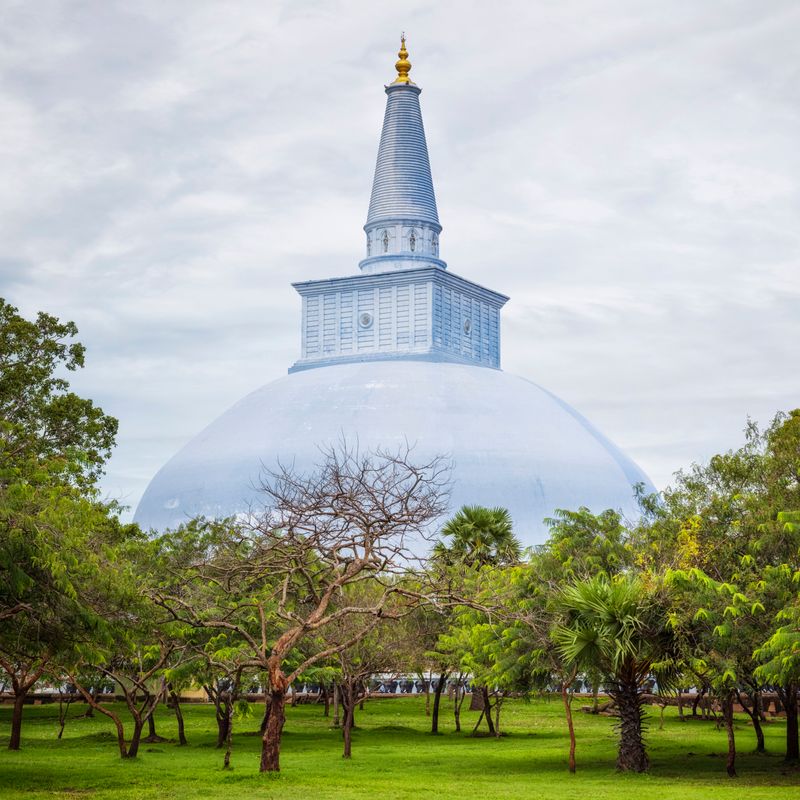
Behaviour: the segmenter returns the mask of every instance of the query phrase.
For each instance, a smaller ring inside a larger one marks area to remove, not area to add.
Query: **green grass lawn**
[[[430,737],[422,698],[372,700],[358,716],[351,761],[342,760],[340,732],[330,728],[320,706],[289,707],[282,751],[282,773],[278,776],[259,775],[258,714],[237,721],[231,770],[222,771],[222,752],[215,748],[215,725],[211,706],[185,706],[189,747],[179,747],[173,743],[144,744],[136,761],[122,761],[118,756],[110,721],[103,717],[80,719],[84,705],[74,705],[62,740],[57,740],[57,706],[25,707],[22,751],[6,751],[11,707],[0,707],[0,798],[236,798],[269,798],[313,800],[324,798],[546,798],[552,800],[563,798],[682,798],[798,798],[800,771],[785,768],[781,756],[785,726],[780,720],[766,725],[768,756],[755,756],[753,731],[743,718],[737,719],[739,779],[729,779],[725,773],[726,735],[711,722],[679,722],[674,709],[667,709],[663,731],[658,729],[657,713],[652,716],[648,737],[652,766],[648,775],[621,775],[614,772],[615,746],[614,719],[576,713],[578,773],[571,776],[566,769],[567,737],[560,700],[507,703],[503,722],[507,735],[501,738],[470,738],[469,731],[477,718],[476,712],[463,712],[466,733],[453,734],[449,703],[443,703],[443,735]],[[157,717],[159,734],[176,737],[175,721],[170,711],[160,707]]]

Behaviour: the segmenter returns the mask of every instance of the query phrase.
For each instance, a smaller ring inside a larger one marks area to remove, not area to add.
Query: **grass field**
[[[737,719],[739,779],[729,779],[725,773],[726,734],[711,722],[679,722],[674,709],[667,709],[664,730],[658,730],[657,714],[652,717],[648,737],[652,766],[648,775],[620,775],[614,771],[615,739],[612,719],[576,713],[578,773],[570,776],[566,768],[567,737],[560,701],[509,702],[504,713],[504,738],[472,738],[467,734],[477,718],[474,712],[463,713],[468,732],[453,734],[449,704],[444,704],[443,735],[430,737],[422,698],[372,700],[358,716],[351,761],[342,760],[340,732],[331,729],[319,706],[289,707],[282,752],[282,772],[278,777],[258,774],[260,738],[252,732],[258,727],[258,714],[237,721],[231,771],[222,771],[222,752],[215,749],[215,725],[211,706],[185,706],[189,747],[179,747],[173,743],[143,744],[138,760],[127,762],[118,757],[109,719],[80,719],[84,706],[74,706],[62,740],[57,740],[57,706],[26,707],[22,751],[6,751],[11,707],[0,708],[0,798],[237,798],[269,798],[313,800],[328,798],[545,798],[549,800],[607,798],[715,798],[799,798],[800,771],[784,766],[781,755],[785,726],[780,720],[766,726],[768,756],[753,755],[754,737],[744,718]],[[159,734],[168,737],[177,736],[172,712],[162,708],[157,715]]]

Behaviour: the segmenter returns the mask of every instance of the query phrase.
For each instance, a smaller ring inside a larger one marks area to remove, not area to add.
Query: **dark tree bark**
[[[430,687],[432,679],[432,671],[429,671],[428,676],[428,680],[424,679],[424,672],[422,676],[423,685],[425,692],[425,710],[426,716],[431,716],[431,708]]]
[[[433,702],[431,718],[431,734],[438,734],[438,725],[440,705],[441,695],[450,672],[442,672],[439,677],[434,693],[434,697]]]
[[[343,754],[343,758],[347,759],[351,758],[352,742],[352,729],[354,725],[354,713],[357,700],[356,695],[356,690],[353,682],[348,680],[342,683],[341,688],[342,720]]]
[[[484,706],[484,711],[489,733],[491,735],[495,735],[496,733],[494,722],[493,722],[491,713],[492,709],[490,699],[489,691],[488,687],[481,687],[481,694]]]
[[[695,697],[692,703],[692,717],[696,717],[698,716],[697,712],[698,706],[703,698],[706,691],[705,687],[701,687],[700,691],[696,693]],[[703,710],[703,715],[705,718],[705,710]]]
[[[576,771],[576,762],[575,757],[576,743],[572,713],[571,708],[571,698],[569,694],[569,687],[575,678],[574,673],[569,679],[562,682],[561,690],[569,734],[570,743],[568,765],[569,763],[569,772],[574,774]]]
[[[236,670],[233,683],[227,695],[225,704],[226,718],[226,735],[225,740],[226,750],[224,758],[223,769],[229,769],[232,751],[232,738],[235,704],[238,699],[241,681],[242,666]]]
[[[169,687],[170,696],[176,718],[178,730],[179,744],[181,746],[189,745],[185,735],[185,726],[179,696],[175,691],[171,685]]]
[[[732,689],[724,693],[721,700],[724,724],[726,729],[728,745],[726,768],[728,776],[732,778],[737,776],[735,765],[736,755],[735,735],[734,732],[733,701],[734,693]]]
[[[337,684],[333,684],[333,703],[334,715],[332,723],[332,728],[339,728],[340,724],[340,713],[339,709],[340,701],[340,688]]]
[[[167,740],[156,732],[155,714],[151,713],[147,720],[148,726],[148,736],[143,740],[148,743],[159,743]]]
[[[620,734],[617,764],[617,768],[622,771],[645,772],[649,769],[649,763],[643,739],[643,711],[638,687],[635,681],[618,684],[613,694],[620,713],[620,723],[619,728]]]
[[[16,694],[13,706],[11,726],[11,734],[8,749],[13,750],[19,750],[21,742],[21,731],[23,715],[23,708],[27,693],[27,689]]]
[[[265,702],[264,713],[260,724],[259,731],[262,736],[262,738],[266,730],[267,722],[269,717],[270,697],[269,692],[265,692]]]
[[[11,734],[8,749],[13,750],[19,750],[21,743],[21,732],[24,702],[30,690],[41,677],[49,660],[45,657],[36,668],[26,665],[12,664],[0,658],[0,666],[9,676],[15,699],[12,714]]]
[[[463,673],[459,673],[454,700],[454,715],[455,729],[456,733],[461,732],[461,724],[460,720],[461,710],[466,694],[464,685],[464,677]]]
[[[324,709],[323,716],[327,718],[330,713],[330,695],[327,685],[321,684],[320,692],[324,703]]]
[[[107,673],[109,677],[113,678],[121,689],[130,713],[134,720],[134,726],[133,733],[129,747],[127,757],[134,758],[138,755],[142,731],[146,722],[150,720],[166,691],[166,681],[162,678],[160,689],[154,694],[145,692],[141,706],[137,706],[137,684],[131,690],[125,680],[119,676]],[[142,685],[145,681],[138,681],[138,686]]]
[[[67,700],[66,707],[64,707],[63,700],[63,694],[59,693],[59,732],[57,737],[59,740],[62,738],[66,723],[70,706],[73,701],[73,696],[71,693]]]
[[[800,760],[800,739],[798,735],[798,686],[794,682],[778,688],[778,695],[786,713],[786,746],[785,761],[794,763]]]
[[[765,753],[765,738],[761,724],[760,711],[760,692],[754,691],[752,694],[752,708],[748,704],[741,693],[737,691],[737,698],[739,703],[750,718],[752,723],[757,742],[756,752],[761,754]]]
[[[285,720],[285,688],[281,688],[270,690],[270,701],[265,729],[262,741],[262,748],[260,768],[260,772],[280,772],[280,754],[281,736]]]
[[[144,721],[140,719],[134,721],[133,734],[128,749],[127,757],[132,759],[137,757],[141,739],[141,735],[144,725]]]
[[[227,736],[228,715],[227,714],[223,694],[218,685],[206,684],[204,688],[209,698],[213,703],[215,707],[215,718],[218,728],[216,748],[220,749],[224,746]],[[266,723],[266,712],[265,718],[262,724],[262,734]]]
[[[496,696],[494,706],[494,715],[495,713],[494,726],[495,730],[494,735],[499,738],[501,734],[500,722],[500,718],[504,697],[502,693]]]

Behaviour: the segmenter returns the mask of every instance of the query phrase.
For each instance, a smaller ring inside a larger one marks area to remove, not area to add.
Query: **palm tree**
[[[503,565],[518,563],[521,557],[522,547],[513,532],[513,525],[509,512],[503,508],[490,508],[474,506],[464,506],[443,527],[441,536],[451,538],[449,545],[442,542],[436,544],[433,551],[434,558],[442,562],[467,564],[472,566]]]
[[[662,689],[674,673],[675,638],[668,622],[663,586],[647,584],[638,576],[620,575],[609,578],[603,574],[576,582],[562,590],[559,604],[564,617],[552,634],[564,659],[583,670],[596,670],[602,677],[605,689],[616,702],[620,715],[617,768],[623,771],[645,772],[649,766],[643,735],[643,690],[645,682],[655,674]]]

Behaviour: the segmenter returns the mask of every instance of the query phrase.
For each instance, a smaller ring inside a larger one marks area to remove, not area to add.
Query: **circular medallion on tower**
[[[361,328],[367,329],[371,327],[373,323],[373,316],[368,312],[362,312],[359,317],[359,324]]]
[[[466,320],[465,318],[463,325],[463,329],[465,334],[468,335],[471,333],[472,325],[471,321],[468,317]]]

